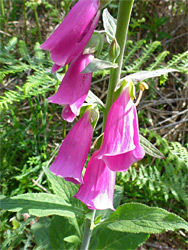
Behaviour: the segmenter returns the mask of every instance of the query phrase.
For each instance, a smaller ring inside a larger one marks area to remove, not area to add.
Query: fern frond
[[[45,71],[42,72],[40,71],[37,72],[34,72],[34,74],[30,76],[28,76],[26,82],[23,87],[23,88],[25,95],[31,94],[33,90],[40,86],[46,86],[44,85],[49,84],[49,86],[54,86],[57,81],[57,79],[49,75],[51,74]]]
[[[19,43],[19,51],[21,55],[24,60],[30,63],[31,59],[29,55],[29,52],[26,44],[25,41],[21,40],[20,39],[18,45]]]
[[[0,70],[0,81],[2,81],[7,74],[13,74],[25,71],[30,69],[30,66],[24,63],[19,62],[19,63],[15,65],[5,66],[4,67],[4,68]]]
[[[137,59],[130,65],[125,67],[126,71],[129,72],[133,72],[139,70],[144,63],[151,57],[153,53],[161,44],[159,41],[156,41],[152,43],[148,45],[147,44],[145,48],[143,48],[143,51],[139,59]]]
[[[180,61],[181,65],[183,61],[181,60],[186,59],[186,63],[187,63],[188,57],[188,51],[184,51],[186,52],[177,55],[173,55],[172,59],[167,63],[167,67],[170,68],[171,68],[175,67],[175,69]]]
[[[41,48],[40,49],[40,45],[37,41],[34,48],[34,53],[35,51],[34,56],[34,58],[36,62],[40,64],[45,62],[45,55]]]
[[[138,42],[134,43],[135,44],[131,46],[130,45],[131,49],[128,54],[125,58],[123,62],[123,64],[124,66],[128,64],[130,60],[135,54],[135,52],[139,50],[146,41],[144,40],[139,40]]]
[[[17,37],[14,37],[10,39],[7,45],[6,47],[5,45],[5,49],[8,53],[9,52],[14,50],[16,46],[18,41]]]
[[[167,55],[171,53],[168,51],[164,51],[158,55],[155,59],[155,62],[151,64],[150,65],[150,66],[145,69],[147,70],[153,70],[154,69],[162,63]]]
[[[173,154],[176,160],[180,161],[181,163],[181,161],[185,163],[185,165],[187,168],[188,170],[188,152],[186,148],[182,146],[179,142],[170,142],[170,147],[171,145],[170,150],[172,155]]]
[[[5,91],[4,96],[0,96],[0,109],[8,109],[9,105],[15,102],[19,102],[28,98],[32,96],[37,96],[42,95],[48,92],[53,90],[53,87],[57,84],[57,80],[56,78],[52,78],[50,77],[50,73],[44,72],[36,72],[32,75],[27,77],[26,83],[23,87],[17,86],[15,87],[19,90],[15,90]]]

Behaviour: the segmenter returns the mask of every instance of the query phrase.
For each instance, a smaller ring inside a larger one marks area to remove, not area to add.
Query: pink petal
[[[68,122],[71,122],[69,123],[73,122],[77,114],[78,116],[79,114],[80,109],[78,109],[76,114],[73,113],[70,105],[65,105],[62,111],[62,118]]]
[[[134,108],[135,108],[131,99],[128,91],[123,91],[118,98],[114,103],[111,108],[108,115],[104,132],[103,144],[102,145],[100,151],[98,155],[98,158],[102,158],[103,155],[116,155],[128,152],[134,149],[135,147],[133,139],[134,134],[134,130],[133,125],[132,127],[134,117],[133,112]]]
[[[62,66],[60,65],[54,64],[52,67],[52,73],[54,73],[58,71]]]
[[[65,118],[66,116],[66,112],[70,113],[70,112],[74,114],[74,116],[79,115],[79,112],[82,105],[89,91],[92,77],[92,73],[83,74],[81,73],[86,66],[94,59],[93,55],[88,54],[86,55],[81,55],[72,62],[60,85],[58,90],[55,95],[49,97],[49,101],[53,103],[56,103],[60,105],[69,105],[69,112],[68,112],[66,107],[64,111],[63,112]],[[67,120],[66,118],[63,119]]]
[[[67,15],[63,21],[59,26],[52,34],[41,46],[42,49],[50,51],[52,61],[59,65],[63,66],[70,62],[81,53],[89,40],[96,26],[99,19],[100,13],[98,9],[99,5],[99,0],[89,0],[91,1],[80,0],[71,10]]]
[[[86,169],[86,171],[84,177],[84,182],[80,187],[79,191],[77,193],[74,197],[80,200],[87,205],[89,209],[98,209],[96,210],[110,209],[114,210],[113,203],[113,196],[114,192],[115,182],[116,173],[112,171],[105,165],[104,161],[95,158],[97,151],[91,158]]]
[[[137,116],[136,109],[130,97],[128,85],[113,104],[109,112],[104,132],[104,137],[103,142],[98,154],[97,158],[104,160],[107,166],[113,171],[125,171],[135,162],[143,158],[145,153],[143,148],[139,145],[139,135],[138,120]]]
[[[62,177],[64,177],[66,180],[71,181],[77,184],[79,183],[83,183],[82,172],[85,163],[88,155],[91,143],[92,137],[93,129],[90,122],[90,110],[86,111],[82,118],[74,125],[67,135],[61,146],[58,154],[55,160],[50,167],[50,171],[56,175]]]
[[[138,118],[137,120],[137,118],[136,107],[134,110],[134,118],[133,122],[134,132],[133,142],[134,140],[135,149],[132,150],[128,152],[122,154],[109,156],[104,155],[102,159],[103,159],[109,168],[113,171],[124,171],[128,170],[131,165],[135,162],[140,160],[144,157],[145,153],[144,149],[140,146],[139,139]]]

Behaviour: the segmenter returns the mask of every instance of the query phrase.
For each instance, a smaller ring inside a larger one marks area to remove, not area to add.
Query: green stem
[[[57,8],[57,0],[55,0],[54,2],[54,6],[56,10]]]
[[[5,16],[4,5],[3,0],[0,0],[1,8],[1,12],[3,18]]]
[[[39,43],[42,43],[41,33],[40,30],[38,16],[37,11],[37,7],[34,7],[33,10],[34,10],[35,20],[36,22],[38,35],[39,39]]]
[[[26,45],[28,40],[27,29],[27,19],[26,6],[26,2],[25,1],[27,0],[23,0],[24,8],[24,25],[25,39],[25,40]]]
[[[81,250],[88,250],[89,245],[92,233],[93,228],[92,230],[91,225],[93,225],[95,216],[96,210],[93,210],[93,213],[91,221],[90,219],[86,219],[85,222],[84,229],[84,233],[82,242],[81,246]]]
[[[118,68],[113,68],[111,69],[110,74],[109,84],[107,96],[106,107],[103,117],[103,131],[105,126],[108,113],[113,103],[113,99],[114,93],[115,88],[120,79],[121,71],[126,41],[130,18],[132,10],[132,8],[134,0],[120,0],[118,12],[116,35],[116,37],[117,41],[120,47],[120,53],[117,59],[116,60],[117,65],[118,63]]]

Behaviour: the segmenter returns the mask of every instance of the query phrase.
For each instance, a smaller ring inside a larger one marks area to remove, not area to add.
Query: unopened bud
[[[112,62],[114,62],[119,55],[120,53],[120,48],[118,43],[117,42],[116,38],[113,38],[111,45],[110,43],[109,52],[109,57]]]
[[[102,9],[103,8],[111,2],[113,0],[100,0],[100,8]]]
[[[145,82],[141,82],[139,86],[139,88],[141,91],[145,91],[144,90],[149,88],[149,87]]]

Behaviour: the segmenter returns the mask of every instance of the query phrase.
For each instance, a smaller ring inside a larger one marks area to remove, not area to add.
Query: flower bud
[[[116,38],[113,38],[111,45],[110,43],[109,52],[109,56],[110,60],[114,62],[119,55],[120,53],[120,48],[118,43],[117,42]]]
[[[145,82],[141,82],[139,86],[139,88],[141,91],[145,91],[144,90],[149,88],[147,84]]]

